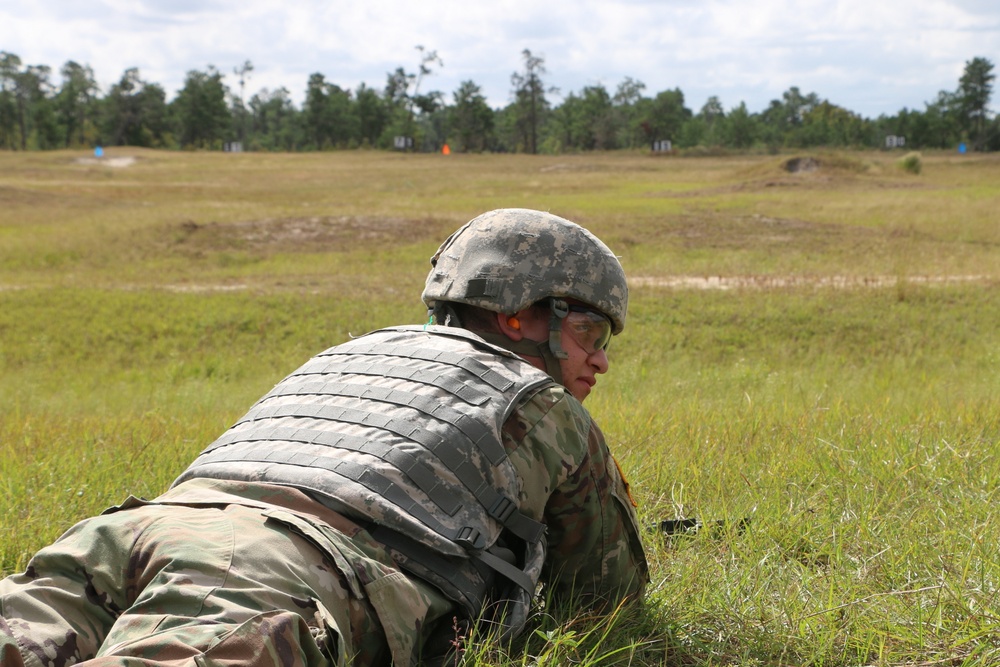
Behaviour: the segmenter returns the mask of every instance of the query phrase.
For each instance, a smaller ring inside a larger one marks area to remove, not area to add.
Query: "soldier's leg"
[[[78,523],[51,545],[40,550],[30,561],[24,573],[13,575],[0,582],[0,664],[18,666],[17,653],[21,654],[25,667],[60,667],[73,664],[94,656],[121,610],[128,605],[125,582],[132,544],[148,523],[143,517],[123,514],[106,517],[98,517]]]
[[[387,648],[376,616],[366,601],[349,594],[342,576],[311,543],[255,511],[233,505],[225,510],[151,505],[90,519],[75,526],[54,544],[35,555],[25,573],[0,581],[0,665],[19,667],[62,667],[79,663],[98,665],[188,664],[248,666],[257,664],[320,665],[357,655],[359,664],[373,664],[383,660]]]
[[[387,646],[376,616],[366,601],[353,594],[344,576],[313,543],[262,514],[260,510],[232,505],[224,508],[148,507],[128,512],[158,511],[157,523],[136,542],[131,561],[141,564],[131,582],[135,597],[113,625],[93,665],[209,665],[224,666],[345,664],[351,658],[356,665],[387,664]]]

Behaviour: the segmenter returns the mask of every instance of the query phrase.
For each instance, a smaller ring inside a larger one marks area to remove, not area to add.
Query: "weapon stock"
[[[697,517],[679,519],[665,519],[658,522],[652,529],[666,536],[689,535],[695,535],[706,529],[706,523]],[[734,527],[737,534],[742,534],[750,524],[751,516],[746,516],[734,521],[723,519],[708,521],[707,526],[712,535],[718,535]]]

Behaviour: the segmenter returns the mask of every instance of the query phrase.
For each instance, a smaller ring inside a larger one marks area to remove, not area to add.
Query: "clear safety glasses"
[[[599,311],[583,306],[571,304],[568,308],[569,312],[563,320],[562,327],[588,354],[593,354],[600,350],[607,350],[612,336],[612,322],[608,317]]]

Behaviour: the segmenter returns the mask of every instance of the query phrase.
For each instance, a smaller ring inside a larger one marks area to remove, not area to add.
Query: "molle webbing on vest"
[[[248,436],[230,432],[222,436],[208,449],[206,453],[236,442],[277,441],[322,445],[326,447],[344,449],[371,454],[391,463],[404,472],[420,486],[443,512],[452,517],[459,509],[458,501],[446,487],[434,488],[440,479],[434,471],[406,451],[385,443],[350,435],[327,431],[282,426],[259,428]],[[303,452],[272,449],[259,461],[263,463],[270,461],[288,463],[310,467],[318,466],[330,470],[337,470],[339,459]]]
[[[446,351],[436,351],[410,345],[387,344],[355,345],[360,338],[339,348],[334,348],[318,356],[320,357],[340,355],[377,355],[415,359],[458,367],[472,374],[499,391],[505,391],[511,388],[514,382],[473,358],[457,353]]]
[[[361,385],[339,382],[323,383],[322,395],[337,396],[371,400],[413,409],[429,417],[456,426],[473,445],[485,452],[494,465],[507,457],[502,445],[494,438],[489,428],[433,398],[394,389],[368,385]],[[277,406],[258,405],[237,422],[236,426],[247,422],[270,419],[276,417],[305,417],[339,421],[383,429],[407,438],[419,440],[413,435],[421,430],[420,420],[395,420],[353,409],[330,406],[285,404]],[[268,397],[318,394],[318,383],[306,383],[303,392],[298,384],[289,384],[275,388]],[[298,377],[297,373],[289,378]]]
[[[301,417],[339,422],[381,429],[420,444],[435,454],[477,498],[491,516],[525,541],[536,542],[544,530],[543,526],[517,512],[516,502],[495,490],[462,452],[466,450],[452,442],[442,442],[435,433],[424,428],[419,421],[391,418],[356,409],[316,404],[285,404],[275,406],[257,405],[235,425],[281,417]],[[307,438],[295,433],[303,429],[267,427],[251,431],[252,435],[241,437],[240,431],[227,433],[208,448],[206,454],[237,442],[272,441],[303,442],[360,451],[388,461],[401,470],[448,516],[453,516],[458,510],[453,492],[431,471],[407,454],[389,445],[368,439],[335,437],[335,432],[323,431],[315,432]],[[469,445],[483,451],[494,465],[506,458],[506,453],[490,431],[482,424],[433,399],[397,390],[338,382],[310,382],[278,385],[268,396],[291,396],[317,394],[374,400],[415,409],[426,415],[453,425],[464,435]],[[297,454],[272,449],[259,462],[277,462],[323,468],[359,483],[397,505],[439,534],[475,549],[483,549],[486,545],[480,531],[469,526],[450,531],[417,504],[402,490],[373,470],[333,458]],[[242,455],[239,460],[251,460]],[[297,372],[288,379],[300,376]]]
[[[266,463],[281,463],[311,468],[320,468],[357,482],[399,507],[436,532],[458,542],[459,532],[447,528],[434,514],[427,511],[402,489],[379,473],[355,462],[328,456],[319,456],[312,452],[301,452],[282,449],[272,449],[262,456],[241,456],[233,460]],[[399,467],[418,484],[422,482],[429,486],[420,488],[449,516],[453,516],[460,508],[459,500],[447,486],[440,484],[440,479],[427,468],[403,452],[387,447],[381,447],[386,461],[403,463],[406,467]],[[259,442],[274,441],[314,443],[377,455],[375,447],[365,446],[346,438],[338,439],[335,434],[322,434],[329,437],[306,440],[300,435],[290,434],[290,437],[280,437],[279,429],[265,429],[250,438],[240,438],[234,442]],[[209,456],[205,461],[214,462],[225,460]],[[292,431],[304,429],[287,429]]]
[[[433,350],[408,344],[381,344],[368,342],[362,346],[357,344],[363,337],[321,353],[317,358],[321,358],[338,355],[377,355],[407,359],[415,359],[458,367],[473,375],[498,391],[508,392],[516,383],[478,360],[464,354],[440,350]],[[464,341],[481,348],[485,347],[482,339],[463,329],[436,326],[432,327],[438,336]],[[508,418],[520,399],[532,390],[553,382],[549,376],[537,378],[527,386],[521,387],[515,400],[510,401],[500,420],[501,424]],[[500,346],[489,343],[488,347],[496,354],[515,359],[522,366],[526,363],[521,358]],[[426,327],[403,326],[381,331],[416,332],[426,330]]]
[[[518,511],[515,488],[505,488],[495,478],[497,466],[506,467],[508,480],[512,472],[498,429],[527,394],[551,382],[549,378],[464,332],[443,332],[436,327],[433,335],[411,329],[384,330],[349,342],[318,355],[280,383],[194,462],[181,479],[203,475],[247,479],[257,478],[246,463],[259,463],[260,480],[301,486],[342,501],[364,514],[373,508],[350,504],[361,497],[344,485],[356,484],[376,495],[367,501],[386,506],[371,517],[406,535],[406,525],[393,519],[397,511],[412,518],[434,533],[475,553],[487,548],[496,531],[473,517],[487,515],[530,545],[542,539],[545,526]],[[337,451],[360,453],[384,462],[375,466],[356,456],[342,457]],[[419,501],[416,489],[427,498]],[[409,539],[421,540],[415,531]]]
[[[326,374],[335,373],[383,377],[407,380],[423,384],[434,384],[434,376],[426,368],[418,367],[401,367],[375,362],[346,362],[328,359],[333,355],[324,356],[320,355],[302,367],[295,375],[302,376],[313,374]],[[489,400],[488,396],[469,385],[464,383],[450,389],[456,397],[472,405],[480,405]]]

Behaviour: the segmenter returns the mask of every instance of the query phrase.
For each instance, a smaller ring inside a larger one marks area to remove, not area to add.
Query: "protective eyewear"
[[[568,313],[563,320],[562,328],[589,354],[593,354],[600,350],[607,350],[612,336],[612,322],[607,316],[596,310],[587,307],[570,304],[568,308]]]

